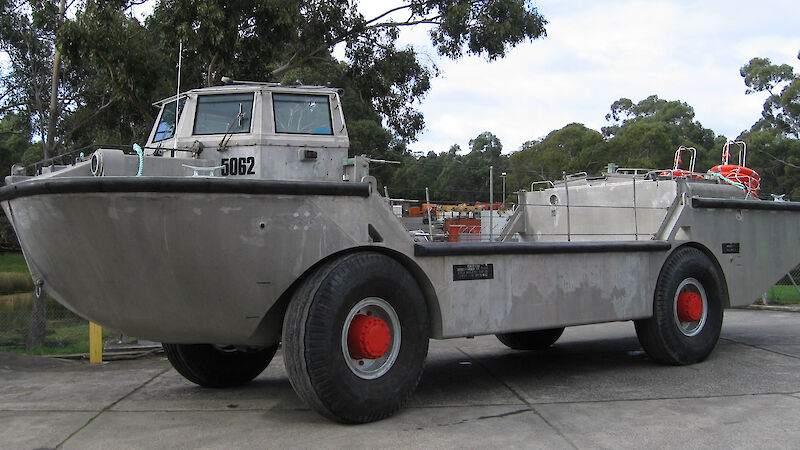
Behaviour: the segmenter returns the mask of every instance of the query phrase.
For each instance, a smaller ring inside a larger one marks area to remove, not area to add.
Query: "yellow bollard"
[[[97,364],[102,363],[102,353],[103,347],[102,328],[100,325],[90,322],[89,325],[89,334],[90,356],[90,363]]]

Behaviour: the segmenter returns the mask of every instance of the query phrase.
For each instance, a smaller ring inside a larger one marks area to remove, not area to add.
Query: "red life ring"
[[[660,176],[684,177],[695,179],[702,179],[703,175],[688,170],[680,169],[674,169],[672,170],[667,170],[659,173],[659,177]]]

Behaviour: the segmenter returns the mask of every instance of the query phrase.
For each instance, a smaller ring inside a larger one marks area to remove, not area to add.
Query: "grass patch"
[[[800,292],[793,286],[777,285],[770,288],[767,292],[767,300],[769,304],[800,304]]]
[[[12,294],[25,292],[32,293],[34,288],[33,282],[31,277],[27,272],[23,273],[19,272],[0,272],[0,295]]]
[[[0,272],[12,272],[28,274],[29,273],[27,265],[22,254],[20,253],[0,253]]]

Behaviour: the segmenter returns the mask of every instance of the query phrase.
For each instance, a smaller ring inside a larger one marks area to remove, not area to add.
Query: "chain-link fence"
[[[24,350],[33,351],[41,349],[42,353],[63,352],[81,352],[88,342],[88,321],[84,320],[53,300],[45,296],[36,298],[34,285],[22,255],[14,252],[0,254],[0,351],[19,351]]]
[[[0,296],[0,351],[31,350],[42,348],[81,352],[88,337],[88,322],[51,299],[44,298],[37,302],[33,292],[4,295]]]

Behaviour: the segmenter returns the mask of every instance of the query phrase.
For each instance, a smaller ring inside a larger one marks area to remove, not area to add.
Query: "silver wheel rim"
[[[687,278],[681,282],[674,296],[673,307],[673,317],[679,331],[684,335],[688,337],[697,336],[703,329],[707,319],[708,309],[708,302],[706,293],[701,283],[697,280],[693,278]],[[689,322],[684,322],[679,319],[678,314],[678,301],[679,295],[684,292],[693,292],[700,295],[702,302],[702,312],[701,316],[697,321]]]
[[[349,312],[344,323],[341,336],[341,345],[343,357],[348,368],[357,376],[363,379],[376,379],[383,375],[390,370],[396,360],[399,353],[401,341],[401,331],[399,318],[393,307],[383,299],[376,297],[368,297],[357,303]],[[359,314],[382,319],[388,325],[391,336],[390,346],[382,356],[376,359],[355,359],[350,356],[348,344],[348,332],[353,319]]]

